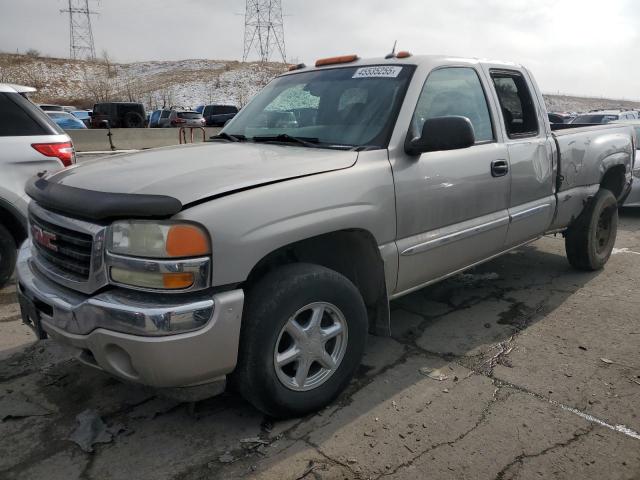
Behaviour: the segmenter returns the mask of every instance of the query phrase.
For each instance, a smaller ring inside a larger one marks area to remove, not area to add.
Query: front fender
[[[378,245],[394,241],[396,231],[394,185],[385,150],[362,153],[356,165],[352,168],[294,179],[240,192],[226,196],[187,209],[175,216],[204,224],[211,233],[213,257],[212,280],[214,285],[236,284],[245,280],[255,265],[268,254],[290,244],[327,233],[350,229],[360,229],[371,233]]]

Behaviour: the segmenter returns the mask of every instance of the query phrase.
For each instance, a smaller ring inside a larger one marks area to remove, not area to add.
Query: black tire
[[[232,384],[242,395],[258,409],[274,417],[283,418],[302,415],[319,409],[333,401],[347,385],[359,366],[365,348],[368,326],[366,309],[359,291],[351,281],[337,272],[317,265],[299,263],[283,266],[269,273],[248,290],[243,315],[238,364],[231,378]],[[281,332],[291,317],[302,308],[316,302],[326,302],[338,308],[346,321],[347,329],[346,349],[341,361],[331,375],[315,388],[305,391],[296,391],[289,388],[278,377],[274,359],[275,351],[281,341]]]
[[[144,120],[142,116],[136,112],[128,112],[124,117],[123,122],[124,128],[142,128],[144,125]]]
[[[590,201],[579,217],[568,229],[565,236],[565,247],[568,260],[573,267],[580,270],[591,271],[603,268],[610,256],[616,240],[618,221],[618,207],[616,198],[611,191],[601,188]]]
[[[14,238],[4,225],[0,224],[0,288],[4,286],[11,277],[14,271],[17,257],[17,250]]]

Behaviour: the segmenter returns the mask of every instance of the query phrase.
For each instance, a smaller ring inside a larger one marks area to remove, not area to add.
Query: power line
[[[268,62],[273,54],[281,58],[284,63],[286,63],[286,56],[282,8],[282,4],[281,0],[246,0],[243,61],[246,61],[252,50],[255,49],[259,56],[261,62]]]
[[[60,11],[69,14],[69,40],[70,58],[75,59],[88,59],[95,60],[96,56],[90,16],[96,12],[89,10],[89,0],[68,0],[68,8]]]

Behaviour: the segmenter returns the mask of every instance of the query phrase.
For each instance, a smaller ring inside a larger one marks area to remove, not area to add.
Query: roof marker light
[[[299,69],[306,68],[306,65],[303,63],[297,63],[299,64],[291,65],[289,66],[288,71],[294,71]]]
[[[320,59],[316,61],[315,66],[317,67],[336,64],[349,63],[357,60],[360,58],[355,54],[353,55],[348,55],[332,57]]]
[[[402,59],[403,58],[407,58],[413,55],[410,52],[406,51],[401,51],[396,54],[396,58]]]

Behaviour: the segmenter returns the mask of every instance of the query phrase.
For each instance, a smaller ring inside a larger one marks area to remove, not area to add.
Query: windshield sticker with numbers
[[[373,66],[371,67],[366,67],[358,68],[354,74],[352,78],[394,78],[398,77],[403,67],[399,66]]]

